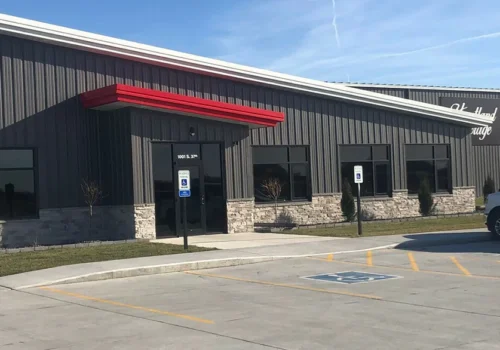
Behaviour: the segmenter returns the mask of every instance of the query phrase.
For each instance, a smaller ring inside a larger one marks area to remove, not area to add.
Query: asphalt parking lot
[[[484,242],[464,245],[445,246],[419,251],[410,251],[391,249],[333,256],[329,255],[292,259],[226,268],[36,288],[23,291],[0,290],[0,348],[7,349],[320,349],[500,349],[500,243]]]

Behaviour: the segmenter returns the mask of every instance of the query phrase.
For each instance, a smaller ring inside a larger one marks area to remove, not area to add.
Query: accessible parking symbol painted
[[[365,283],[384,280],[403,278],[402,276],[388,275],[354,271],[346,271],[344,272],[340,272],[329,274],[321,274],[310,276],[303,277],[303,278],[313,280],[345,284]]]

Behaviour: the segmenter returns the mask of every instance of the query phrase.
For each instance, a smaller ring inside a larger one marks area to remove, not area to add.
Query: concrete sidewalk
[[[290,234],[272,233],[255,233],[219,234],[213,234],[193,236],[189,236],[189,244],[202,247],[222,249],[238,249],[291,244],[328,241],[343,239],[346,238],[331,237],[303,236]],[[183,237],[175,237],[173,238],[165,238],[153,240],[150,242],[159,243],[163,243],[181,245],[183,244]]]
[[[346,254],[369,250],[396,248],[407,249],[418,249],[429,246],[456,244],[485,241],[490,239],[489,233],[485,230],[467,230],[461,231],[390,236],[366,237],[350,239],[317,240],[312,242],[267,246],[254,248],[221,250],[205,252],[149,257],[70,265],[19,274],[0,278],[0,286],[12,289],[21,289],[45,285],[82,282],[165,273],[241,265],[281,259],[287,259],[330,254]]]

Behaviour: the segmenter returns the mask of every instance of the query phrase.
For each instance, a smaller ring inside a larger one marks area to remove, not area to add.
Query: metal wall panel
[[[402,98],[407,98],[408,94],[408,89],[400,88],[394,88],[374,87],[358,87],[354,84],[355,85],[351,85],[351,87],[383,94]]]
[[[454,156],[453,186],[463,186],[472,183],[466,167],[472,161],[461,154],[471,144],[462,127],[408,115],[301,94],[165,68],[6,36],[0,36],[1,75],[0,90],[0,146],[32,145],[39,149],[39,164],[40,202],[42,208],[82,205],[80,182],[82,178],[100,179],[105,185],[104,191],[109,193],[108,204],[128,203],[133,198],[138,203],[153,202],[149,144],[150,140],[189,140],[188,127],[194,122],[199,130],[196,136],[203,140],[224,141],[227,190],[227,198],[246,198],[254,196],[250,145],[309,145],[311,150],[312,189],[314,193],[326,193],[339,192],[338,144],[373,143],[393,143],[392,152],[395,189],[405,188],[404,142],[450,142]],[[78,99],[79,93],[108,85],[113,83],[122,83],[249,106],[270,109],[286,113],[286,120],[275,128],[261,128],[250,130],[244,126],[176,116],[136,110],[131,117],[82,109]],[[131,169],[118,176],[106,161],[110,156],[112,164],[127,168],[126,158],[131,158]],[[449,137],[440,138],[439,125],[445,130],[453,130]],[[128,183],[133,183],[133,193],[129,193]],[[125,141],[129,127],[132,137]],[[119,146],[113,151],[111,144]],[[122,194],[119,189],[126,187]],[[408,93],[403,90],[397,94]]]
[[[493,178],[497,187],[500,188],[500,146],[473,146],[467,142],[456,146],[452,149],[455,154],[460,154],[465,158],[463,162],[467,164],[471,162],[472,166],[467,168],[465,176],[473,179],[473,183],[476,187],[476,195],[481,196],[485,179],[489,175]],[[443,90],[421,89],[409,89],[407,98],[422,102],[436,105],[440,105],[440,97],[454,97],[471,98],[494,99],[500,99],[500,93],[496,92],[476,91]],[[363,89],[395,96],[403,90],[395,88],[373,88],[363,87]],[[450,131],[442,125],[439,128],[444,130],[438,134],[445,136],[445,140]],[[458,183],[463,181],[457,178]],[[462,175],[457,174],[457,177]]]
[[[151,149],[151,142],[159,141],[174,142],[220,142],[224,148],[225,161],[224,165],[226,181],[226,195],[227,199],[253,197],[253,180],[250,175],[252,170],[250,147],[250,139],[248,127],[240,125],[193,118],[188,118],[177,115],[139,109],[133,109],[131,116],[132,150],[132,165],[134,181],[133,195],[135,203],[154,203]],[[196,130],[194,137],[189,135],[190,126]]]
[[[406,189],[405,144],[414,143],[443,143],[450,144],[452,151],[452,180],[453,186],[468,186],[472,184],[472,176],[468,171],[472,160],[462,156],[463,152],[471,148],[471,141],[466,128],[452,124],[446,124],[439,121],[377,109],[360,105],[356,105],[311,97],[304,95],[295,95],[293,100],[302,100],[300,110],[293,113],[287,113],[285,121],[275,128],[252,130],[252,145],[278,145],[282,144],[301,145],[310,145],[311,153],[311,173],[313,193],[332,193],[340,191],[339,174],[338,145],[345,144],[391,144],[393,169],[393,185],[395,189]],[[308,138],[290,139],[290,142],[282,142],[281,138],[266,137],[272,132],[281,135],[283,130],[296,129],[297,125],[301,129],[296,134],[308,135]],[[284,110],[290,111],[289,107]]]
[[[80,206],[84,204],[81,186],[82,179],[101,181],[112,175],[117,169],[100,168],[100,156],[102,154],[99,119],[107,114],[83,109],[77,96],[80,93],[96,87],[97,82],[103,86],[107,83],[99,78],[99,72],[95,67],[98,56],[72,50],[6,36],[0,36],[0,147],[32,147],[37,149],[38,163],[38,193],[40,209],[50,208]],[[115,204],[120,204],[125,201],[126,192],[116,191],[117,182],[102,189],[108,195],[106,201]],[[126,138],[130,139],[130,131]]]
[[[477,196],[482,196],[482,188],[487,177],[491,176],[495,183],[496,189],[500,191],[500,146],[475,146],[471,148],[473,152],[472,154],[474,169],[473,173],[476,185]]]
[[[134,203],[133,194],[132,167],[132,143],[131,134],[130,109],[123,109],[108,113],[99,113],[99,162],[98,166],[99,172],[99,178],[103,188],[105,196],[103,204],[125,205]]]

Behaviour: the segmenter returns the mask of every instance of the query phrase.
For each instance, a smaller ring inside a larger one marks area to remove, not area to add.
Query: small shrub
[[[375,214],[369,210],[363,209],[361,209],[361,217],[362,221],[373,221],[375,218]]]
[[[275,222],[277,222],[278,218],[278,201],[281,195],[282,190],[283,186],[279,179],[277,178],[270,178],[265,180],[264,180],[261,185],[263,189],[265,196],[272,200],[273,200],[275,209]]]
[[[293,225],[294,221],[293,218],[290,213],[289,214],[286,210],[282,210],[284,211],[281,211],[277,218],[276,222],[278,225],[281,224],[285,226],[289,226]]]
[[[347,222],[353,221],[356,214],[355,204],[351,186],[348,180],[345,178],[342,186],[342,190],[341,207],[342,213]]]
[[[484,202],[486,205],[488,195],[495,192],[495,185],[494,180],[490,177],[492,176],[488,176],[485,181],[483,188],[483,192]]]
[[[428,216],[432,213],[433,209],[433,200],[431,191],[429,181],[427,177],[424,177],[421,181],[418,193],[418,197],[420,209],[420,213],[424,216]]]

